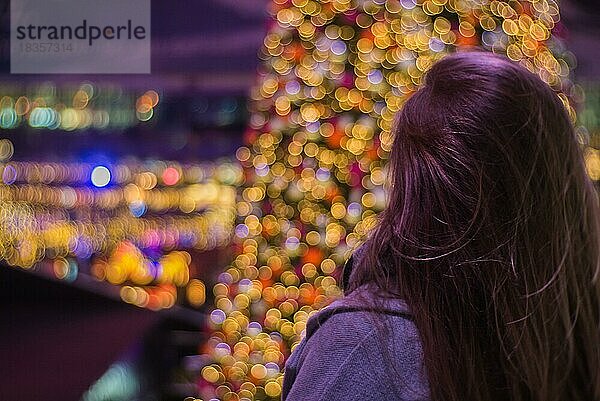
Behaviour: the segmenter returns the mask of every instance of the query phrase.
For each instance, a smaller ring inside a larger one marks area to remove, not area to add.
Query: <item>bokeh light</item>
[[[89,82],[84,82],[78,85],[66,85],[58,89],[52,82],[45,82],[40,84],[23,86],[15,85],[4,85],[0,83],[0,110],[0,129],[15,129],[25,124],[38,129],[58,129],[69,131],[91,129],[122,129],[152,120],[157,113],[160,96],[156,90],[150,89],[137,98],[132,94],[124,93],[120,88],[105,84],[98,86]]]
[[[200,164],[182,164],[173,161],[147,160],[142,162],[128,158],[127,162],[116,162],[108,166],[82,163],[61,163],[9,161],[0,162],[1,182],[0,189],[0,260],[11,266],[46,271],[59,280],[74,282],[83,274],[109,285],[120,287],[119,294],[123,301],[141,307],[157,310],[171,308],[177,304],[201,309],[206,301],[206,285],[196,274],[192,255],[226,246],[230,242],[235,222],[235,187],[243,181],[241,166],[226,159]],[[7,140],[0,140],[0,153],[12,157],[12,144]],[[173,171],[177,173],[177,180],[171,182],[168,178]],[[166,183],[155,178],[167,176]]]
[[[177,184],[180,178],[180,176],[179,172],[176,168],[172,167],[167,167],[164,171],[162,175],[163,182],[167,185],[171,186]]]
[[[110,181],[111,177],[110,171],[107,167],[103,166],[97,166],[92,170],[91,177],[91,181],[94,186],[99,187],[104,187],[108,185]]]

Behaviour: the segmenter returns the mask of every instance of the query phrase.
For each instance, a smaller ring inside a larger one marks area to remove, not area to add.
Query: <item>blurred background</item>
[[[268,0],[152,0],[152,74],[143,75],[10,75],[10,2],[0,0],[0,357],[0,400],[180,400],[197,393],[197,378],[204,363],[199,352],[211,334],[206,322],[214,303],[213,287],[236,253],[230,243],[236,224],[236,189],[244,183],[244,172],[235,153],[245,142],[250,115],[248,100],[262,62],[259,55],[272,20]],[[595,0],[564,0],[559,3],[562,17],[561,36],[576,61],[572,74],[580,133],[590,138],[590,149],[600,149],[600,12]],[[600,179],[600,151],[589,158],[589,172],[595,180]]]
[[[241,183],[242,171],[235,161],[235,150],[240,146],[248,115],[246,99],[256,77],[258,51],[266,33],[266,0],[254,1],[213,0],[151,1],[152,75],[58,75],[10,74],[10,2],[2,0],[0,4],[0,143],[2,172],[0,232],[3,262],[0,269],[1,339],[0,364],[4,373],[0,379],[0,400],[76,400],[87,394],[85,399],[180,399],[196,391],[184,357],[198,353],[198,344],[207,340],[203,328],[216,277],[225,268],[232,252],[228,246],[235,218],[235,187]]]

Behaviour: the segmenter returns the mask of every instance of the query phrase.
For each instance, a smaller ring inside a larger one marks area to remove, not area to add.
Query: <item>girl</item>
[[[353,257],[351,272],[346,270],[345,297],[310,317],[305,335],[286,363],[283,391],[284,401],[310,400],[557,401],[600,401],[600,214],[597,194],[585,171],[581,150],[567,113],[559,97],[537,76],[504,58],[489,53],[469,52],[449,55],[430,68],[422,88],[409,98],[395,120],[395,139],[389,162],[390,174],[388,202],[368,240]]]

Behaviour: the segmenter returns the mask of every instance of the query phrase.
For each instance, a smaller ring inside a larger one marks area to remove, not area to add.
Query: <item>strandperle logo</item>
[[[11,73],[92,73],[96,74],[113,73],[150,73],[151,38],[150,21],[150,0],[11,0]]]
[[[88,25],[88,21],[85,18],[79,26],[73,27],[68,25],[56,26],[38,26],[30,24],[26,26],[21,25],[16,28],[17,33],[16,38],[19,40],[29,39],[27,40],[70,40],[74,39],[87,40],[90,47],[97,39],[116,40],[126,39],[130,40],[134,39],[141,40],[146,38],[146,27],[139,25],[134,26],[130,18],[125,25],[99,27],[95,25]]]

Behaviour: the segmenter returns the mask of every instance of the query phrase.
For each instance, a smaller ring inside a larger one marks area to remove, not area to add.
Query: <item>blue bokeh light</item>
[[[93,169],[91,176],[91,181],[94,186],[99,187],[104,187],[109,184],[111,177],[110,171],[107,167],[103,166],[98,166]]]

